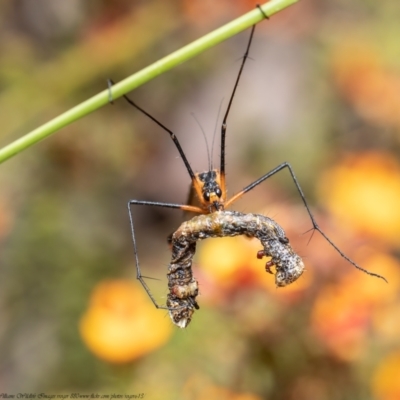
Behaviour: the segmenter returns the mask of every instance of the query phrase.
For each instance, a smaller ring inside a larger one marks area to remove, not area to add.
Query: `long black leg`
[[[255,29],[256,25],[253,25],[247,46],[239,71],[227,108],[224,116],[221,128],[221,156],[220,169],[221,179],[223,180],[222,185],[225,189],[225,144],[226,138],[227,120],[236,91],[241,77],[244,66],[249,55],[249,52],[254,34]],[[258,4],[257,7],[264,17],[264,18],[269,19],[267,15],[264,12]]]
[[[236,91],[241,77],[244,66],[249,55],[249,52],[254,33],[255,29],[255,25],[253,25],[251,29],[250,37],[247,46],[239,71],[234,86],[223,120],[221,127],[221,148],[220,171],[223,181],[225,176],[225,144],[226,138],[227,120]],[[223,188],[225,185],[223,182]]]
[[[196,180],[195,175],[189,163],[179,142],[177,138],[173,132],[155,118],[139,106],[129,98],[125,95],[122,95],[128,103],[137,109],[153,121],[159,126],[167,132],[168,132],[176,147],[178,151],[193,182]],[[113,99],[111,91],[111,88],[114,83],[111,79],[108,79],[109,98],[109,102],[113,105]]]
[[[225,203],[226,208],[227,207],[243,195],[251,190],[273,175],[287,167],[289,171],[308,213],[313,225],[313,230],[317,230],[328,242],[341,256],[356,268],[368,274],[382,279],[387,282],[387,280],[382,276],[378,274],[370,272],[361,267],[344,254],[332,241],[328,236],[324,233],[316,222],[306,201],[304,194],[298,181],[290,164],[286,162],[284,162],[254,182],[247,186],[240,192],[235,195]]]
[[[164,306],[160,306],[156,301],[153,296],[147,284],[144,279],[144,277],[141,272],[138,254],[134,227],[132,213],[131,209],[131,205],[135,205],[154,206],[170,208],[175,209],[182,209],[188,206],[171,203],[153,202],[149,201],[129,200],[128,205],[127,203],[128,208],[131,230],[133,246],[134,250],[135,260],[137,275],[136,277],[139,281],[147,293],[149,297],[157,309],[164,309],[169,310],[169,308]]]

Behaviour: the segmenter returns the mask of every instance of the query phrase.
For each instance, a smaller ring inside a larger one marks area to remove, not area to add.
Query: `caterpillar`
[[[271,260],[267,262],[265,267],[267,272],[271,272],[270,268],[274,265],[276,269],[275,280],[277,287],[283,287],[297,280],[302,274],[304,270],[304,264],[300,256],[294,252],[282,227],[271,218],[258,214],[246,214],[234,211],[217,211],[213,213],[196,216],[190,220],[183,222],[177,230],[171,235],[172,257],[167,272],[169,292],[167,298],[167,306],[171,319],[175,325],[181,328],[187,327],[191,320],[195,309],[200,309],[196,300],[199,290],[197,279],[193,278],[192,267],[192,262],[195,254],[197,241],[209,238],[228,237],[245,235],[259,240],[263,248],[257,252],[257,258],[271,257]]]

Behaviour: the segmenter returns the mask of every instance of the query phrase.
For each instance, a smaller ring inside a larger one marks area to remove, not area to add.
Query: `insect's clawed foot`
[[[269,18],[262,9],[260,5],[258,3],[256,6],[262,14],[264,17],[264,18],[268,20]]]

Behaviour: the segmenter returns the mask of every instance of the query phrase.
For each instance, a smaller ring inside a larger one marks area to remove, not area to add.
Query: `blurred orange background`
[[[291,163],[319,225],[344,253],[365,269],[385,276],[388,283],[360,272],[347,262],[317,233],[310,235],[311,222],[287,170],[276,175],[236,203],[233,208],[239,211],[263,213],[279,222],[307,267],[303,276],[289,287],[277,289],[264,268],[266,260],[256,260],[259,243],[242,237],[208,240],[199,244],[193,270],[200,284],[199,307],[186,331],[173,326],[166,312],[155,308],[135,278],[136,272],[126,204],[129,199],[185,203],[190,178],[168,134],[122,100],[96,111],[1,165],[0,180],[0,393],[57,393],[141,394],[150,399],[364,399],[399,400],[400,342],[400,242],[400,44],[400,4],[394,1],[336,0],[326,3],[304,0],[258,25],[250,53],[227,123],[227,181],[230,196],[284,161]],[[0,3],[0,73],[1,147],[106,88],[108,78],[118,81],[256,6],[256,1],[210,1],[198,0],[160,1],[84,1],[21,0]],[[216,123],[217,131],[213,154],[214,166],[219,166],[220,103],[226,107],[249,36],[248,30],[166,73],[131,93],[130,97],[176,133],[195,171],[208,169],[207,152],[203,136],[191,113],[201,122],[210,146]],[[159,303],[164,305],[167,292],[166,274],[170,253],[165,239],[183,220],[183,213],[159,208],[133,208],[141,267],[153,293]]]

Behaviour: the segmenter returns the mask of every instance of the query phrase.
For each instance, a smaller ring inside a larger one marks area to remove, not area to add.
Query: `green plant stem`
[[[138,87],[161,74],[219,43],[263,20],[264,18],[260,10],[257,8],[248,13],[176,51],[116,84],[112,88],[112,94],[114,100]],[[109,90],[105,90],[95,96],[78,105],[6,146],[0,149],[0,163],[1,163],[36,143],[42,140],[63,127],[84,116],[109,103]],[[260,6],[266,15],[270,16],[297,2],[297,0],[273,0]]]

